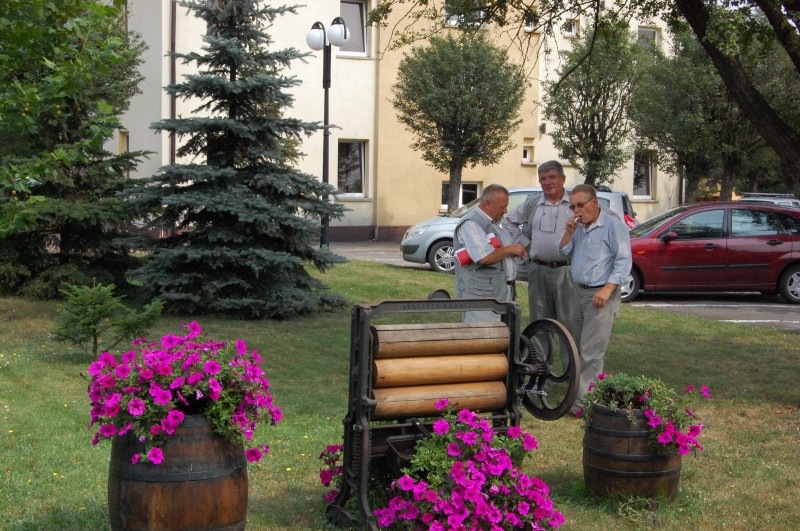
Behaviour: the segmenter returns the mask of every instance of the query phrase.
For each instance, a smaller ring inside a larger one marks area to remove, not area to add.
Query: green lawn
[[[581,448],[582,422],[569,418],[547,423],[525,416],[524,427],[538,438],[541,447],[527,467],[550,485],[557,508],[566,515],[565,529],[719,529],[795,529],[800,521],[800,411],[800,335],[625,306],[615,324],[605,370],[658,377],[680,389],[689,384],[709,385],[715,398],[700,409],[707,428],[701,440],[707,450],[684,460],[679,498],[673,505],[653,507],[633,499],[628,503],[603,503],[585,495],[582,489]],[[89,359],[49,339],[60,306],[18,298],[0,299],[0,529],[107,529],[106,484],[110,445],[91,446],[85,372]],[[272,447],[269,455],[250,467],[248,529],[283,530],[330,529],[323,518],[317,456],[325,445],[341,441],[341,420],[346,410],[350,309],[288,321],[244,321],[207,317],[198,319],[207,336],[217,339],[243,338],[263,355],[275,399],[286,415],[281,425],[260,430],[259,438]],[[354,261],[320,276],[335,291],[355,303],[374,303],[384,299],[423,298],[434,288],[452,289],[453,277],[416,269]],[[153,330],[151,336],[178,331],[185,318],[166,317]],[[527,301],[520,301],[527,315]]]

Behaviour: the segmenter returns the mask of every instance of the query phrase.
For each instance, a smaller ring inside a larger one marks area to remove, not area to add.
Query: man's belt
[[[569,260],[560,262],[550,261],[544,261],[536,259],[533,260],[536,264],[552,268],[558,268],[571,265],[571,262]]]
[[[599,289],[605,286],[605,284],[592,286],[583,284],[577,284],[578,287],[582,289],[589,290]]]

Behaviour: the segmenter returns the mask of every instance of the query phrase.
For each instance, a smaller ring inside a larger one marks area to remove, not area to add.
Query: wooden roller
[[[373,387],[378,388],[466,382],[480,382],[496,380],[504,381],[508,371],[508,361],[505,354],[499,353],[452,356],[434,356],[380,359],[374,361],[373,372]]]
[[[510,333],[507,326],[501,322],[486,322],[484,323],[446,323],[375,325],[371,326],[374,358],[411,357],[465,354],[478,354],[490,352],[502,352],[508,349],[510,341]]]
[[[377,402],[373,417],[379,419],[405,418],[419,416],[439,415],[443,413],[435,408],[436,401],[448,397],[450,409],[458,410],[466,408],[475,411],[485,411],[504,408],[506,404],[506,389],[504,383],[499,381],[481,382],[403,387],[386,388],[373,390],[373,397]]]

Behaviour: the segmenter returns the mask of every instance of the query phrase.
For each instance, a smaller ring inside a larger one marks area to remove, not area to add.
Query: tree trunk
[[[751,82],[738,58],[724,54],[707,35],[710,16],[703,0],[675,0],[675,5],[689,24],[718,71],[728,91],[742,112],[781,159],[785,171],[790,175],[800,175],[800,135],[784,121]]]
[[[450,169],[448,202],[448,212],[452,212],[459,207],[461,192],[461,181],[463,166],[456,163],[452,163]]]

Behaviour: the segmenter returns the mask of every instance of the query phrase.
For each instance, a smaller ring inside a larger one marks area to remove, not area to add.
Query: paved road
[[[710,318],[724,322],[743,323],[796,332],[800,333],[800,306],[785,303],[777,296],[769,297],[756,293],[698,293],[684,294],[662,293],[642,293],[630,306],[643,307]],[[404,267],[421,268],[428,269],[428,265],[408,263],[402,259],[399,243],[387,242],[337,242],[331,244],[331,250],[349,259],[369,260]]]

